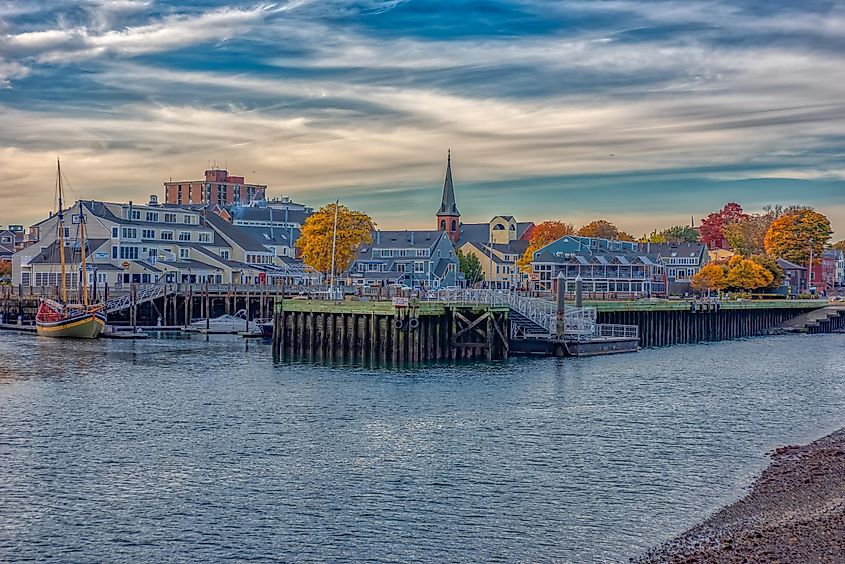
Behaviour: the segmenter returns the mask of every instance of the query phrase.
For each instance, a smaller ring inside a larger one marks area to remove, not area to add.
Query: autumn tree
[[[701,291],[720,291],[727,287],[726,274],[726,270],[725,265],[718,263],[711,263],[702,267],[691,279],[691,284],[694,289]]]
[[[833,243],[830,247],[831,249],[845,252],[845,240],[840,240],[840,241]]]
[[[565,236],[574,234],[574,227],[572,224],[559,221],[545,221],[535,226],[531,233],[529,241],[529,245],[522,257],[518,260],[517,265],[524,271],[529,272],[534,253],[541,248]]]
[[[461,271],[464,275],[467,284],[471,286],[484,279],[484,275],[480,261],[476,255],[472,253],[465,253],[458,249],[457,253],[457,257],[459,261]]]
[[[742,207],[736,203],[728,203],[720,211],[709,214],[706,218],[702,220],[700,227],[700,233],[701,241],[706,244],[709,248],[726,248],[728,243],[725,237],[724,229],[729,225],[747,219],[748,215],[744,213]]]
[[[335,249],[335,273],[346,271],[353,261],[360,245],[371,242],[374,223],[366,213],[349,209],[345,206],[332,203],[324,206],[307,218],[301,229],[301,234],[295,245],[300,250],[304,263],[319,272],[327,274],[331,271],[335,210],[337,206],[337,233]]]
[[[752,290],[771,286],[773,282],[773,275],[766,269],[756,262],[739,256],[735,256],[728,262],[728,271],[725,279],[728,287],[735,289]]]
[[[620,230],[612,223],[603,219],[599,219],[589,223],[580,228],[577,233],[579,236],[595,238],[612,239],[619,239]],[[629,239],[626,240],[635,240],[629,234],[625,234]]]
[[[831,237],[832,232],[829,220],[826,216],[811,209],[804,208],[791,210],[783,214],[772,222],[764,238],[764,244],[767,254],[799,264],[808,262],[811,246],[815,257],[820,257],[822,252],[826,247]]]
[[[750,259],[768,271],[772,276],[772,281],[769,287],[777,287],[782,284],[784,277],[784,271],[778,264],[776,259],[764,254],[755,254],[750,257]]]
[[[10,277],[12,272],[12,266],[11,262],[4,261],[0,261],[0,279],[6,277]],[[0,283],[2,283],[2,280],[0,280]]]

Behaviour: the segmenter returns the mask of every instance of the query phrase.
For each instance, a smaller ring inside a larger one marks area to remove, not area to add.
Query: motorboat
[[[240,310],[233,315],[225,314],[216,318],[202,319],[194,321],[190,324],[190,330],[208,333],[238,333],[259,334],[263,333],[261,327],[253,321],[247,320],[246,310]]]

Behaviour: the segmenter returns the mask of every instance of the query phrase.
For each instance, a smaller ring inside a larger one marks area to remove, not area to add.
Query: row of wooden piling
[[[494,360],[507,358],[509,348],[506,310],[445,306],[439,315],[427,314],[423,315],[411,308],[398,308],[392,313],[375,307],[369,312],[287,310],[280,304],[274,316],[273,351],[275,360],[298,360],[357,363],[385,365],[414,365],[425,362],[445,360]]]
[[[640,346],[651,347],[690,343],[725,340],[765,334],[786,321],[810,310],[809,309],[779,308],[737,309],[720,308],[702,311],[679,310],[669,311],[599,311],[597,322],[635,325],[639,326]]]

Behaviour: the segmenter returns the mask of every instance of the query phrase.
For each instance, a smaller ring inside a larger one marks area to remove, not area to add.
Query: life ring
[[[418,328],[420,323],[418,318],[414,317],[411,317],[408,322],[408,326],[410,330],[414,330]]]
[[[400,330],[404,328],[404,320],[400,317],[396,317],[394,321],[394,324],[395,328]]]

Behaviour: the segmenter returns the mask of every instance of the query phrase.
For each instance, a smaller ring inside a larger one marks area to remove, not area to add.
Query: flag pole
[[[334,299],[335,295],[335,260],[336,250],[337,228],[338,217],[339,199],[335,203],[335,208],[334,223],[332,245],[331,275],[330,284],[330,299]]]

